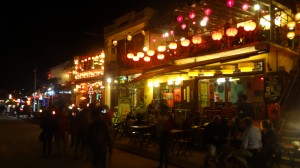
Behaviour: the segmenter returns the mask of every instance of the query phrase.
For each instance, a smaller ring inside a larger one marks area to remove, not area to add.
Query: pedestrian
[[[43,156],[48,157],[51,155],[52,149],[52,144],[53,136],[55,128],[55,124],[53,116],[50,109],[45,109],[47,110],[43,111],[40,122],[40,127],[42,130],[42,134],[46,136],[42,139],[43,146],[42,148]]]
[[[170,131],[173,126],[172,125],[172,120],[170,117],[169,112],[170,114],[170,109],[168,105],[164,102],[163,101],[159,103],[159,107],[158,108],[160,116],[159,117],[156,129],[157,136],[159,143],[159,155],[160,159],[159,160],[159,165],[156,167],[159,168],[163,168],[163,167],[167,168],[169,164],[169,149],[170,135]]]
[[[103,119],[100,117],[102,108],[101,110],[100,106],[99,108],[94,108],[92,112],[94,115],[95,113],[97,117],[95,117],[93,121],[89,124],[88,135],[88,142],[90,149],[91,153],[92,167],[95,168],[105,168],[107,167],[107,163],[110,163],[110,159],[111,157],[113,144],[112,135],[110,131],[108,123]],[[107,155],[109,159],[109,162],[107,162]]]
[[[253,108],[252,104],[248,101],[248,96],[246,94],[242,94],[240,97],[240,103],[238,105],[237,109],[238,113],[238,117],[242,120],[245,117],[252,117],[253,115]]]

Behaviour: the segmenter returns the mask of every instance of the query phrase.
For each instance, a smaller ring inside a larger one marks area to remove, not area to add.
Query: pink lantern
[[[177,20],[178,22],[182,22],[183,20],[183,16],[179,15],[178,17],[177,15]]]
[[[211,13],[212,12],[210,8],[206,8],[204,11],[205,15],[209,16]]]
[[[174,31],[172,29],[170,32],[171,37],[172,36],[174,36]]]
[[[234,0],[227,0],[227,6],[229,7],[233,7],[234,3]]]
[[[156,38],[152,38],[152,42],[156,42]]]
[[[216,31],[212,33],[212,39],[214,40],[218,40],[222,39],[222,33],[221,33],[217,31]]]
[[[196,15],[195,14],[194,12],[190,12],[189,14],[189,18],[192,19],[194,19]]]
[[[204,16],[202,20],[206,21],[206,23],[209,19],[209,17],[208,16]]]
[[[232,37],[236,35],[237,33],[237,29],[235,28],[228,28],[226,31],[227,36],[232,36]]]
[[[248,3],[244,3],[242,6],[242,9],[245,11],[247,11],[249,7],[249,4]]]
[[[184,30],[187,26],[184,22],[182,25],[181,23],[181,28]]]

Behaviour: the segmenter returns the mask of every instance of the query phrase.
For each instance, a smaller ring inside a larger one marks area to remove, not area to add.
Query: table
[[[293,141],[289,143],[281,143],[282,151],[284,153],[288,154],[288,156],[290,160],[290,164],[292,168],[295,167],[295,161],[296,157],[300,154],[300,141]]]
[[[133,125],[129,128],[131,128],[130,133],[130,137],[129,144],[135,144],[137,141],[142,147],[145,141],[146,141],[146,137],[145,137],[147,134],[149,130],[149,126],[147,125]]]

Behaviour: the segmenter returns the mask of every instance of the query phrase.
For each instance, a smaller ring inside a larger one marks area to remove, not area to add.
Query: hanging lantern
[[[138,56],[134,56],[132,59],[135,61],[139,61],[139,57]]]
[[[298,23],[300,23],[300,12],[296,14],[295,17],[295,21]]]
[[[193,77],[198,76],[199,72],[200,71],[195,71],[197,70],[193,71],[188,71],[188,76]]]
[[[127,56],[127,58],[132,59],[134,56],[134,54],[132,53],[128,53]]]
[[[248,21],[246,22],[245,22],[244,26],[244,30],[247,31],[253,31],[256,27],[256,23],[252,21]]]
[[[290,21],[287,23],[287,28],[288,26],[289,30],[293,30],[295,28],[296,24],[296,22],[294,21]]]
[[[212,39],[214,40],[218,40],[222,39],[222,33],[217,31],[214,31],[212,34]]]
[[[149,56],[145,56],[144,59],[144,61],[149,62],[150,61],[150,57]]]
[[[238,64],[238,68],[240,71],[241,72],[251,72],[254,68],[254,63],[252,62],[243,62]]]
[[[117,40],[113,40],[113,45],[116,46],[117,46],[118,42]]]
[[[227,6],[229,7],[233,7],[234,3],[234,0],[227,0]]]
[[[192,39],[192,42],[195,44],[200,44],[202,41],[202,39],[200,35],[194,35]]]
[[[235,28],[228,28],[226,31],[227,36],[232,36],[232,37],[236,35],[237,33],[237,29]]]
[[[222,74],[233,74],[233,73],[235,70],[235,66],[233,65],[223,65],[221,66],[222,70],[221,69]]]
[[[245,11],[247,11],[249,7],[250,7],[248,3],[244,3],[242,6],[242,9]]]
[[[203,76],[214,76],[215,72],[214,70],[207,70],[203,71]]]
[[[189,18],[192,19],[194,19],[196,15],[194,12],[190,12],[189,14]]]
[[[166,49],[166,47],[162,45],[158,46],[158,49],[156,49],[160,52],[164,52]]]
[[[160,60],[164,59],[164,54],[159,54],[158,53],[157,58]]]
[[[155,51],[153,50],[147,50],[147,55],[149,56],[153,56],[155,53]]]
[[[291,31],[287,33],[287,38],[290,39],[294,39],[295,36],[295,32],[293,31]]]
[[[187,26],[184,22],[182,25],[181,23],[181,27],[183,30],[186,29]]]
[[[185,47],[189,46],[190,42],[190,40],[186,39],[185,39],[181,41],[181,45]]]
[[[131,35],[127,35],[127,40],[130,41],[132,40],[132,36]]]
[[[171,49],[177,49],[177,43],[173,42],[172,42],[170,43],[169,43],[168,47]]]
[[[143,58],[144,57],[144,53],[142,52],[138,52],[137,55],[139,58]]]
[[[156,38],[152,38],[152,42],[156,42]]]
[[[204,11],[205,15],[208,16],[210,15],[212,11],[211,10],[210,8],[206,8]]]
[[[183,20],[183,16],[179,15],[178,17],[177,15],[177,20],[178,22],[182,22]]]

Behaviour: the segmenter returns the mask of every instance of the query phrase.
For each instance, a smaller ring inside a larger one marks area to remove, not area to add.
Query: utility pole
[[[36,112],[36,77],[37,69],[36,71],[36,66],[35,64],[34,71],[34,92],[33,96],[34,96],[33,108],[33,112]]]

